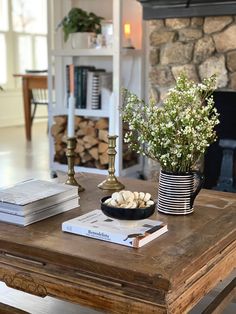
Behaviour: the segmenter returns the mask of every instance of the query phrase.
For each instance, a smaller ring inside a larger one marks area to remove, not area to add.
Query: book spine
[[[93,109],[91,108],[92,98],[92,86],[93,74],[94,72],[89,71],[87,74],[87,91],[86,104],[86,108],[89,109]]]
[[[21,216],[15,215],[10,214],[1,212],[0,215],[0,221],[16,224],[21,225],[25,225],[25,218]]]
[[[74,69],[74,86],[75,86],[74,90],[75,104],[75,108],[79,109],[77,108],[79,108],[78,105],[78,66],[75,66]]]
[[[87,68],[83,68],[82,71],[82,79],[81,86],[82,94],[81,92],[82,96],[81,94],[82,100],[82,108],[86,108],[86,104],[87,92],[87,74],[88,70]]]
[[[77,73],[78,79],[78,93],[77,104],[77,108],[81,109],[83,108],[82,105],[82,69],[79,65],[78,70],[78,75]]]
[[[113,234],[109,232],[104,232],[97,230],[80,226],[76,226],[65,222],[62,225],[62,231],[71,233],[87,237],[105,241],[119,244],[131,247],[133,246],[133,242],[132,240],[128,241],[127,240],[124,235],[118,234]]]
[[[95,72],[94,71],[92,82],[92,92],[91,107],[94,111],[95,110],[99,109],[99,101],[100,89],[99,74]]]
[[[2,213],[7,214],[9,214],[23,217],[24,216],[24,212],[17,210],[18,211],[14,210],[13,210],[6,208],[0,208],[0,218]]]
[[[66,65],[66,104],[68,108],[69,104],[69,102],[68,104],[70,94],[69,79],[69,65]]]

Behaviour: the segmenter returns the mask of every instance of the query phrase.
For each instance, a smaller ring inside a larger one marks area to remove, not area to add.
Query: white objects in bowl
[[[133,192],[126,190],[121,190],[123,191],[113,193],[110,198],[107,199],[104,203],[110,206],[122,208],[143,208],[148,207],[154,204],[153,200],[151,200],[151,195],[150,193],[138,192]]]

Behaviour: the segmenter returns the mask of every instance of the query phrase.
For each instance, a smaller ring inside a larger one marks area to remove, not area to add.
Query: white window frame
[[[40,36],[45,37],[47,41],[47,38],[48,34],[42,33],[37,33],[19,32],[13,31],[12,14],[12,0],[8,0],[8,13],[9,29],[6,31],[0,30],[0,34],[4,34],[6,40],[7,70],[7,81],[5,84],[1,84],[2,87],[6,90],[10,90],[17,89],[21,88],[21,85],[18,80],[17,80],[12,76],[15,74],[19,74],[19,69],[18,71],[19,66],[18,61],[18,49],[17,45],[19,36],[24,35],[30,36],[32,41],[32,69],[36,68],[35,67],[35,37]]]

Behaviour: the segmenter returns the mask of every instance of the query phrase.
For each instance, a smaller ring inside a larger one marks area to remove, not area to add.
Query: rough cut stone
[[[197,41],[195,45],[194,54],[194,62],[196,63],[200,63],[204,61],[204,60],[212,55],[215,50],[215,47],[213,39],[209,36],[205,36]]]
[[[185,29],[181,29],[179,32],[179,40],[185,42],[195,40],[200,38],[201,36],[202,38],[202,30],[194,28],[187,28]]]
[[[157,30],[163,27],[164,25],[164,20],[160,19],[155,19],[157,20],[151,20],[148,22],[149,26],[156,29]]]
[[[171,28],[174,29],[179,29],[184,28],[188,26],[189,26],[190,22],[190,18],[169,18],[165,19],[165,24],[166,26]]]
[[[236,91],[236,72],[232,73],[230,75],[230,86],[229,87],[234,90]]]
[[[188,78],[188,79],[192,80],[196,82],[199,82],[199,80],[195,65],[193,64],[185,64],[187,65],[179,66],[172,67],[172,72],[175,79],[177,79],[180,75],[181,73],[185,73]]]
[[[163,31],[158,31],[154,30],[150,35],[150,45],[153,46],[158,46],[162,44],[164,44],[168,42],[172,42],[173,41],[175,36],[175,32],[171,31],[161,30]]]
[[[218,34],[214,34],[213,36],[214,42],[215,40],[215,45],[218,52],[225,52],[231,50],[236,49],[236,25],[234,24],[226,29],[226,30]]]
[[[203,28],[205,33],[209,34],[214,33],[220,31],[225,27],[230,24],[233,20],[234,19],[230,16],[219,16],[215,17],[206,17],[204,22],[204,26]]]
[[[152,69],[149,75],[152,84],[161,86],[162,87],[170,86],[170,85],[174,84],[175,81],[171,71],[169,67],[165,66],[167,67],[157,67]]]
[[[165,100],[169,91],[169,88],[161,88],[160,91],[160,104],[162,104],[164,100]],[[173,84],[174,86],[175,82],[175,80]]]
[[[199,66],[199,74],[202,81],[205,78],[209,77],[214,74],[216,74],[217,78],[217,86],[218,88],[225,87],[227,86],[228,80],[227,71],[225,65],[225,58],[222,54],[221,56],[214,56],[209,58]]]
[[[204,18],[200,17],[193,17],[191,20],[191,26],[196,27],[202,26],[204,21]]]
[[[177,42],[175,43],[170,43],[164,47],[163,48],[162,47],[160,61],[161,59],[161,64],[177,64],[181,65],[182,64],[188,63],[191,61],[192,57],[193,47],[193,43],[185,43]]]
[[[156,87],[152,86],[151,85],[149,92],[150,98],[155,100],[157,104],[159,101],[159,93]]]
[[[227,55],[227,68],[232,72],[236,71],[236,51],[231,51],[233,52],[229,52]]]
[[[149,56],[149,62],[151,66],[154,66],[158,64],[159,60],[159,51],[158,49],[154,49],[150,51]]]

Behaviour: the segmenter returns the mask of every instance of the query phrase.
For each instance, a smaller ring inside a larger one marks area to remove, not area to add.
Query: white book
[[[23,226],[26,226],[33,223],[53,216],[72,209],[79,207],[78,198],[73,198],[73,199],[61,202],[61,203],[53,205],[38,212],[31,214],[32,215],[20,216],[15,214],[11,214],[3,212],[0,212],[0,221]]]
[[[131,247],[139,248],[158,237],[167,231],[167,225],[160,221],[155,220],[147,219],[136,221],[134,225],[128,226],[123,225],[122,222],[108,217],[103,214],[102,211],[97,209],[83,215],[64,222],[62,224],[62,231],[72,233],[79,235],[119,244]]]
[[[0,190],[0,208],[4,208],[12,210],[21,211],[25,213],[27,212],[34,211],[50,206],[74,197],[78,196],[78,189],[73,186],[64,184],[41,180],[32,180],[28,181],[22,182],[10,187]]]
[[[93,76],[94,72],[90,71],[88,71],[87,76],[87,92],[86,103],[86,107],[88,110],[92,109],[92,94]]]
[[[24,209],[25,208],[20,209],[8,208],[4,208],[0,206],[0,213],[4,213],[14,215],[21,216],[23,217],[35,214],[37,214],[46,210],[47,209],[52,207],[53,206],[58,204],[58,203],[54,203],[52,204],[49,202],[45,207],[37,209],[32,208],[28,208]],[[77,204],[79,204],[79,200],[78,196],[72,196],[74,197],[70,197],[63,199],[59,202],[60,203],[72,200],[77,199]]]
[[[104,69],[94,69],[96,70],[88,71],[87,76],[87,91],[86,108],[89,109],[98,110],[96,109],[101,109],[101,77],[102,75],[106,75],[106,73]]]

